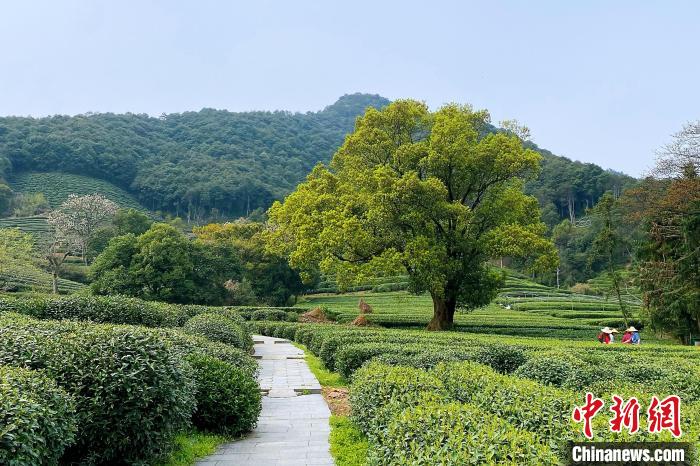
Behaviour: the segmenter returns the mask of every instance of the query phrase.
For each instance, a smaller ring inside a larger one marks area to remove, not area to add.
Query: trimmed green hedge
[[[194,335],[190,335],[179,329],[159,329],[158,332],[164,342],[170,346],[172,351],[184,359],[192,355],[203,355],[213,357],[221,360],[240,370],[244,373],[252,377],[256,376],[258,370],[258,366],[255,360],[248,352],[224,343],[212,341],[205,337]]]
[[[187,321],[184,326],[184,330],[191,334],[203,336],[213,341],[225,343],[244,350],[249,351],[253,348],[253,342],[251,336],[243,327],[232,320],[222,315],[208,313],[198,315]]]
[[[216,358],[204,355],[191,355],[186,360],[192,365],[197,388],[197,409],[193,416],[193,424],[203,429],[231,435],[238,435],[251,430],[255,427],[261,408],[261,397],[259,388],[254,378],[238,369]]]
[[[370,451],[369,464],[386,465],[428,464],[459,465],[506,464],[529,465],[560,465],[559,459],[553,451],[541,443],[540,439],[528,432],[517,429],[503,420],[491,416],[475,407],[459,403],[429,404],[408,409],[398,414],[383,434],[376,437],[376,444]]]
[[[72,443],[75,437],[77,420],[73,398],[56,385],[54,381],[42,373],[25,369],[6,366],[0,366],[0,464],[8,466],[18,466],[56,464],[66,448]]]
[[[379,363],[373,362],[358,370],[355,376],[350,393],[350,402],[352,406],[352,419],[364,433],[370,435],[378,433],[385,429],[396,414],[409,407],[416,406],[429,402],[448,401],[448,394],[442,382],[434,375],[418,369],[399,366],[387,366]]]
[[[14,299],[0,299],[0,312],[14,312],[41,319],[53,319],[58,320],[67,319],[89,321],[97,323],[103,323],[141,325],[149,327],[173,327],[182,325],[189,318],[184,308],[166,304],[144,301],[140,299],[116,296],[107,297],[97,296],[78,296],[58,297],[39,296],[30,298]]]
[[[188,425],[195,406],[194,387],[190,367],[170,351],[157,332],[136,327],[64,322],[40,321],[9,314],[0,317],[0,363],[44,370],[47,375],[53,377],[58,385],[75,398],[78,430],[75,441],[66,452],[63,460],[90,463],[107,463],[117,461],[132,463],[163,453],[175,433]]]

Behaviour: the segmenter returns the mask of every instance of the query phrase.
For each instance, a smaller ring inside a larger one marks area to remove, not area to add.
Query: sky
[[[432,1],[355,0],[351,1],[117,0],[4,0],[0,7],[0,115],[38,116],[95,112],[126,112],[156,114],[202,109],[315,111],[333,103],[340,95],[356,92],[376,93],[391,99],[412,98],[426,101],[433,109],[451,101],[488,109],[494,122],[513,118],[530,127],[533,141],[554,153],[638,176],[652,167],[656,152],[686,121],[700,119],[699,1]]]

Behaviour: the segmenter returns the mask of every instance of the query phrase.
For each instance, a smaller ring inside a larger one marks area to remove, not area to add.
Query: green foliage
[[[370,464],[385,465],[408,464],[449,464],[470,465],[493,464],[543,465],[559,465],[560,461],[552,450],[541,444],[540,439],[528,432],[519,430],[501,419],[493,417],[473,406],[457,403],[418,406],[401,412],[389,425],[385,434],[377,437],[378,446],[371,449]]]
[[[273,199],[280,198],[292,189],[319,160],[327,160],[352,128],[355,118],[369,106],[383,107],[389,101],[378,96],[356,94],[340,98],[335,104],[315,113],[263,112],[235,113],[210,109],[168,115],[162,118],[131,114],[100,114],[43,118],[8,117],[0,119],[0,131],[3,135],[0,145],[0,167],[8,157],[13,174],[21,174],[30,171],[51,171],[59,167],[63,171],[110,181],[135,195],[144,206],[192,219],[241,216],[258,208],[267,208]]]
[[[178,329],[159,329],[160,338],[170,347],[171,351],[185,359],[191,356],[206,356],[218,359],[241,371],[243,373],[252,377],[256,375],[258,370],[258,366],[256,362],[248,352],[239,348],[223,343],[212,341],[207,338],[188,334]]]
[[[187,425],[195,405],[194,387],[188,367],[171,353],[155,332],[139,328],[36,320],[8,315],[0,317],[0,364],[10,364],[44,370],[46,374],[54,378],[59,386],[75,398],[78,431],[75,442],[68,449],[63,459],[97,463],[107,463],[118,460],[132,463],[163,453],[174,433]]]
[[[11,206],[14,193],[10,187],[6,184],[0,182],[0,217],[7,213]]]
[[[489,366],[498,372],[506,374],[513,372],[527,361],[527,357],[522,349],[511,345],[498,345],[493,345],[483,346],[477,350],[474,356],[476,361]]]
[[[92,267],[93,291],[98,294],[123,294],[147,299],[181,303],[197,303],[220,304],[226,299],[227,290],[223,287],[226,281],[239,276],[240,268],[236,254],[231,247],[224,245],[214,245],[188,240],[186,236],[170,225],[160,223],[153,225],[148,231],[137,237],[132,234],[115,237],[95,261]]]
[[[385,429],[397,413],[404,409],[431,401],[447,400],[447,393],[441,381],[436,377],[423,371],[411,368],[398,366],[394,367],[371,363],[358,371],[355,375],[350,393],[350,400],[352,407],[352,419],[363,433],[372,435]]]
[[[352,421],[347,417],[333,415],[330,419],[331,432],[329,436],[330,448],[331,453],[337,466],[365,466],[367,461],[368,445],[367,439]]]
[[[67,319],[89,321],[99,323],[142,325],[149,327],[174,327],[182,324],[188,317],[182,308],[120,296],[103,297],[99,296],[73,296],[67,297],[45,296],[33,296],[20,299],[0,298],[0,312],[5,311],[14,312],[41,319],[53,319],[58,320]]]
[[[116,235],[120,236],[122,235],[131,234],[138,236],[149,230],[153,223],[153,222],[147,215],[140,211],[133,208],[119,210],[112,221],[116,231]]]
[[[291,269],[286,258],[265,251],[265,244],[262,235],[265,229],[265,224],[248,221],[238,221],[233,223],[217,224],[211,224],[193,230],[198,239],[206,244],[219,244],[233,246],[240,257],[243,267],[244,282],[250,286],[250,290],[254,295],[254,301],[275,306],[283,306],[287,304],[291,297],[300,293],[304,288],[298,273]],[[238,295],[246,295],[245,291],[239,284]]]
[[[231,435],[238,435],[251,430],[256,425],[261,409],[261,397],[258,385],[254,378],[234,367],[218,359],[201,355],[192,355],[186,359],[192,366],[197,388],[197,408],[193,418],[194,425],[203,429]]]
[[[203,336],[211,340],[227,344],[245,350],[251,350],[253,345],[252,339],[247,331],[243,327],[232,320],[222,315],[210,314],[200,314],[187,321],[184,326],[184,330],[189,333]]]
[[[12,215],[15,217],[26,217],[33,216],[44,213],[50,209],[50,206],[43,193],[38,192],[34,193],[22,193],[16,194],[12,201],[11,207],[12,209]]]
[[[74,441],[76,430],[76,416],[74,399],[57,386],[55,382],[40,372],[0,365],[0,418],[2,425],[0,432],[0,463],[7,466],[16,466],[56,464],[66,448]]]
[[[374,273],[404,270],[408,273],[412,292],[430,292],[435,305],[435,315],[428,328],[439,330],[451,328],[456,307],[471,309],[484,305],[492,300],[505,277],[485,265],[488,259],[504,255],[524,258],[532,270],[545,270],[557,264],[553,245],[541,237],[546,227],[540,222],[537,200],[522,193],[522,182],[537,173],[540,155],[523,148],[519,138],[505,133],[483,134],[489,117],[485,111],[477,112],[466,106],[447,105],[432,114],[422,103],[406,100],[394,102],[381,111],[370,109],[357,121],[355,129],[335,155],[329,167],[318,166],[283,204],[276,203],[270,210],[269,250],[289,256],[291,265],[300,270],[305,278],[312,277],[317,267],[325,274],[334,274],[341,287],[352,285],[352,281]]]

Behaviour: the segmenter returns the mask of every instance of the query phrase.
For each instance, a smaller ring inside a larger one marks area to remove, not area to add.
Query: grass
[[[321,386],[330,388],[347,387],[348,383],[343,378],[340,374],[330,371],[324,366],[322,361],[318,357],[314,355],[303,345],[297,343],[293,343],[295,346],[304,351],[305,355],[305,359],[311,371],[318,380]]]
[[[367,439],[349,417],[341,416],[331,416],[330,420],[331,430],[330,437],[331,453],[335,460],[336,466],[361,466],[366,464],[368,445]]]
[[[174,441],[175,445],[174,449],[168,457],[157,465],[159,466],[192,466],[198,459],[214,453],[219,445],[229,440],[229,438],[219,435],[194,431],[177,435]]]

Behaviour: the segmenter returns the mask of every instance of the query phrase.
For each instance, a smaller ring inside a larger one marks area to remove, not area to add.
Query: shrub
[[[189,367],[170,351],[157,332],[135,327],[42,321],[7,315],[0,318],[0,363],[25,366],[34,369],[43,369],[65,390],[75,397],[78,429],[75,443],[65,453],[69,460],[90,463],[107,463],[118,460],[134,464],[163,451],[173,434],[188,424],[194,407],[194,386]]]
[[[218,359],[203,355],[193,355],[187,358],[192,366],[197,387],[197,409],[193,417],[193,423],[200,428],[226,434],[237,435],[251,430],[256,424],[261,408],[261,397],[258,385],[251,376],[228,364]]]
[[[178,307],[165,304],[145,301],[139,299],[119,296],[80,296],[54,297],[39,296],[23,299],[12,300],[0,299],[0,311],[14,312],[41,319],[68,319],[104,323],[138,325],[150,327],[173,327],[181,325],[187,319],[187,315]]]
[[[472,404],[508,422],[517,428],[527,430],[551,441],[551,448],[560,448],[572,432],[570,421],[573,408],[577,397],[571,392],[543,385],[516,377],[500,375],[486,367],[470,362],[441,364],[435,367],[434,373],[442,380],[447,391],[458,401]]]
[[[260,309],[252,312],[251,320],[281,321],[285,321],[287,318],[287,312],[282,310],[274,309]]]
[[[545,385],[561,386],[566,382],[571,379],[575,369],[570,359],[553,355],[539,355],[531,358],[514,372],[514,375],[536,381]]]
[[[475,353],[475,360],[481,363],[489,366],[500,373],[507,374],[513,372],[519,367],[526,362],[527,358],[523,350],[515,346],[498,344],[492,344],[479,348]]]
[[[458,403],[448,403],[413,407],[402,412],[390,423],[386,432],[377,438],[378,445],[370,450],[370,463],[381,465],[414,464],[507,464],[530,465],[559,465],[559,459],[549,448],[541,444],[538,438],[531,433],[516,429],[508,423],[493,417],[472,406]]]
[[[213,341],[224,343],[240,348],[247,351],[251,350],[253,345],[252,339],[249,333],[240,325],[228,318],[221,315],[212,314],[208,313],[195,316],[185,323],[184,330],[189,333],[203,336]]]
[[[185,359],[191,355],[205,355],[217,358],[239,369],[243,372],[253,377],[257,374],[258,366],[254,358],[247,352],[238,348],[222,343],[212,341],[204,337],[188,334],[178,329],[159,329],[160,338],[167,343],[171,348],[173,352]]]
[[[359,343],[345,346],[339,349],[336,354],[335,361],[335,370],[348,380],[350,380],[354,372],[362,366],[366,362],[376,356],[387,353],[401,353],[407,355],[421,353],[425,349],[421,347],[407,347],[404,345],[388,343]]]
[[[408,407],[431,401],[447,401],[447,393],[441,381],[432,374],[416,369],[399,366],[389,366],[374,362],[357,371],[350,393],[350,401],[352,408],[352,418],[364,433],[376,432],[386,427],[395,414]]]
[[[17,466],[47,464],[56,464],[67,446],[74,441],[76,429],[76,418],[73,398],[57,386],[54,381],[42,373],[8,366],[0,366],[0,465]]]

